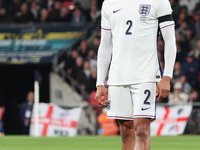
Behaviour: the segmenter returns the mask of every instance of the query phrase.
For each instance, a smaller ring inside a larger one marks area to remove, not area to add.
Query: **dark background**
[[[52,68],[52,64],[41,64],[37,65],[0,65],[0,92],[1,100],[3,104],[6,108],[6,112],[4,118],[5,135],[6,134],[20,134],[21,132],[20,126],[19,109],[20,104],[22,104],[25,100],[26,102],[26,96],[29,91],[34,91],[34,77],[35,71],[39,71],[42,77],[42,81],[40,85],[40,102],[49,102],[49,74]]]

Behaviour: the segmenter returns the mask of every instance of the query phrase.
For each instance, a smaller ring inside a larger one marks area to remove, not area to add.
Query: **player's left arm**
[[[169,96],[170,90],[170,81],[172,77],[173,71],[176,55],[176,44],[175,35],[174,22],[172,18],[172,12],[171,7],[168,0],[162,0],[158,7],[158,18],[159,24],[164,41],[165,45],[164,52],[164,57],[165,61],[164,72],[162,80],[158,83],[156,94],[158,98],[158,100],[160,100]]]

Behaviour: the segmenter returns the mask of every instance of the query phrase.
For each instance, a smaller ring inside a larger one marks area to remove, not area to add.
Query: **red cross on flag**
[[[184,131],[188,120],[192,110],[192,105],[188,104],[184,105],[180,105],[168,107],[157,106],[156,109],[156,121],[154,121],[151,125],[151,134],[152,136],[167,135],[178,135],[183,134]]]
[[[68,110],[63,109],[57,106],[58,105],[41,103],[39,105],[39,135],[42,136],[76,136],[78,123],[79,121],[82,109],[83,108],[75,108]],[[34,112],[31,114],[33,114],[31,119],[30,134],[32,136],[34,136],[35,132],[34,134],[35,129]]]

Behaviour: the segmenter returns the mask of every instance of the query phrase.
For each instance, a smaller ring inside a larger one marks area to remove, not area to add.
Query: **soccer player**
[[[95,97],[100,105],[108,106],[107,118],[117,119],[120,125],[122,141],[122,150],[150,150],[150,124],[156,117],[155,111],[156,97],[160,100],[167,97],[170,91],[170,80],[172,76],[176,53],[174,22],[172,18],[172,10],[168,0],[104,0],[102,8],[102,22],[101,20],[102,33],[101,42],[98,53],[97,76],[97,91]],[[159,27],[165,43],[165,53],[164,51],[165,64],[163,77],[159,66],[159,62],[157,56],[157,45],[158,27]],[[109,85],[107,98],[107,89],[104,87],[106,75],[109,67],[110,66],[108,85]]]

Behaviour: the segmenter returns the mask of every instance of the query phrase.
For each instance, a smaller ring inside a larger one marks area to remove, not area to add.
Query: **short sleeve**
[[[169,2],[169,0],[159,0],[158,6],[157,9],[157,18],[159,18],[159,17],[167,15],[172,14],[172,11],[171,6]]]
[[[101,20],[101,28],[102,30],[111,31],[111,27],[109,19],[107,12],[107,10],[106,1],[104,1],[102,6],[101,15],[102,19]]]

